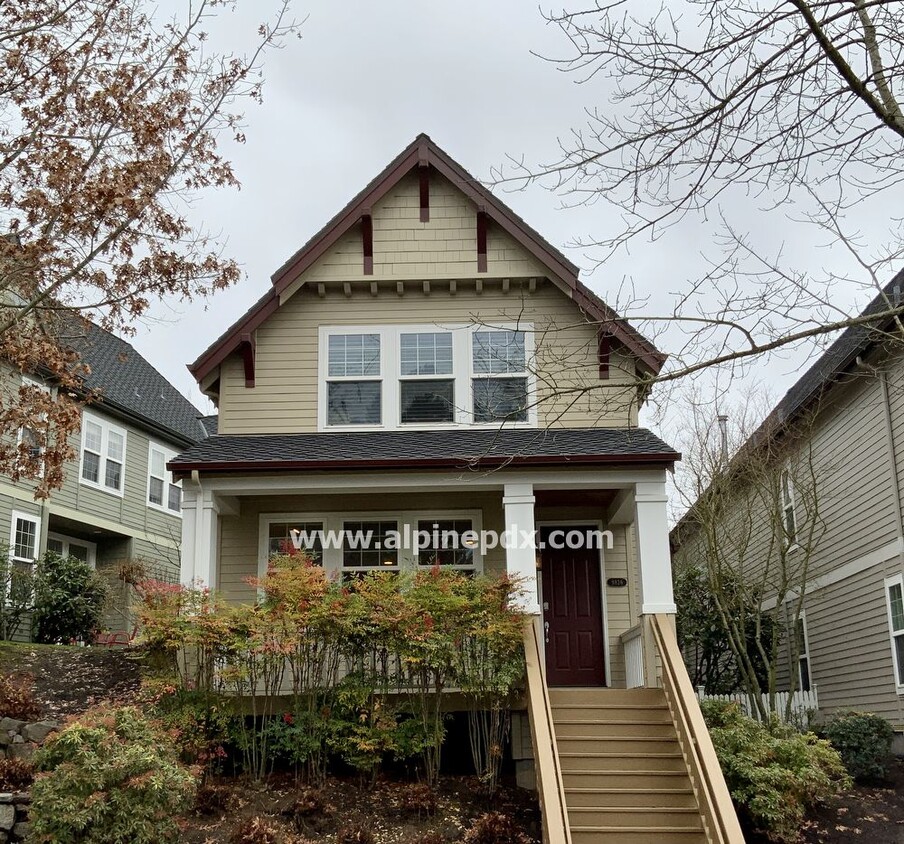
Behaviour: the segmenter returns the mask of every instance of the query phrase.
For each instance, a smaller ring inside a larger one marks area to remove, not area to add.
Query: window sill
[[[98,491],[120,498],[124,498],[124,489],[116,490],[101,484],[92,482],[80,477],[79,478],[79,485],[94,490]]]
[[[182,517],[182,510],[175,511],[163,506],[155,504],[151,502],[147,502],[147,508],[156,512],[172,516],[173,517],[181,519]]]

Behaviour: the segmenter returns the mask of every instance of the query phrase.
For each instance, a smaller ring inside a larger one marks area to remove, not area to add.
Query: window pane
[[[109,488],[117,490],[121,490],[122,474],[122,465],[113,460],[107,460],[105,470],[105,485]]]
[[[37,528],[35,523],[31,521],[23,519],[17,519],[14,540],[14,554],[15,558],[33,560],[36,555],[36,532]]]
[[[898,676],[897,681],[898,685],[904,686],[904,635],[899,635],[894,638]]]
[[[476,422],[509,421],[527,421],[527,378],[511,379],[497,379],[473,379],[474,418]]]
[[[83,562],[88,562],[89,554],[86,546],[70,542],[69,547],[69,556],[77,559]]]
[[[400,410],[401,423],[434,422],[450,422],[454,420],[454,381],[437,380],[400,381],[401,393]]]
[[[90,421],[87,421],[85,431],[85,448],[98,453],[101,451],[102,441],[102,430],[100,426]]]
[[[902,595],[902,589],[900,584],[894,584],[889,587],[889,596],[893,630],[896,632],[904,630],[904,595]]]
[[[463,535],[472,531],[472,522],[469,518],[459,520],[426,520],[418,521],[418,532],[419,550],[418,559],[419,565],[430,566],[436,565],[461,566],[474,566],[473,549],[462,544]]]
[[[150,503],[160,506],[163,504],[163,493],[164,483],[162,479],[153,477],[150,479],[149,490],[149,499]]]
[[[64,551],[64,545],[62,540],[57,539],[53,538],[49,538],[47,544],[47,549],[55,554],[62,555]]]
[[[268,537],[268,556],[291,554],[297,546],[299,550],[303,549],[319,565],[322,560],[322,542],[323,522],[280,522],[269,524]]]
[[[110,431],[108,439],[107,456],[113,460],[121,463],[123,459],[123,452],[124,440],[122,435],[114,431]]]
[[[378,376],[380,372],[380,337],[376,334],[344,334],[340,335],[330,335],[328,339],[328,374],[333,377],[356,376]]]
[[[398,547],[387,548],[386,544],[398,544],[386,542],[389,535],[396,539],[398,531],[397,521],[363,521],[361,522],[344,522],[343,527],[343,566],[348,567],[396,567],[398,563]]]
[[[168,500],[167,505],[170,510],[174,512],[181,512],[181,488],[171,483],[168,490]]]
[[[156,449],[152,449],[151,454],[151,459],[150,474],[161,479],[165,476],[165,458],[164,453]]]
[[[518,373],[526,371],[524,332],[507,330],[497,330],[493,331],[476,331],[472,336],[473,365],[475,374],[499,374]]]
[[[88,451],[83,452],[82,477],[87,480],[96,484],[99,480],[99,473],[100,459],[99,455],[93,453]]]
[[[381,420],[381,383],[373,381],[367,382],[333,382],[328,385],[328,425],[379,424]]]
[[[809,664],[809,660],[805,658],[799,660],[800,671],[799,675],[800,691],[809,691],[811,687]]]
[[[448,332],[400,334],[401,372],[402,376],[423,375],[439,375],[452,373],[452,335]]]

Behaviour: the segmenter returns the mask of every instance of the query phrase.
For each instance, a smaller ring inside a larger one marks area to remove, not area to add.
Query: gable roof
[[[420,134],[332,219],[273,274],[271,287],[257,303],[193,362],[188,368],[199,381],[208,375],[278,308],[280,294],[358,222],[364,214],[413,169],[423,163],[431,166],[460,190],[493,221],[550,270],[550,278],[589,316],[603,325],[613,338],[633,354],[639,366],[651,373],[658,373],[665,361],[665,356],[650,342],[578,279],[578,268],[429,138],[426,134]]]
[[[205,438],[207,433],[200,419],[201,412],[189,401],[129,343],[94,324],[80,323],[65,340],[65,344],[77,352],[91,372],[82,380],[86,391],[98,393],[98,397],[87,407],[109,408],[115,413],[132,418],[163,437],[185,445],[193,444]]]
[[[480,468],[516,466],[562,466],[636,464],[671,466],[681,455],[645,428],[531,429],[474,430],[288,434],[282,435],[214,435],[175,458],[167,465],[174,472],[296,471],[308,469],[451,468],[465,471]]]
[[[761,424],[742,446],[727,468],[730,472],[739,454],[747,454],[778,436],[828,390],[864,354],[875,345],[888,340],[887,330],[896,317],[887,317],[879,321],[862,323],[847,327],[837,338],[789,389]],[[873,299],[861,313],[860,317],[882,314],[904,305],[904,270],[900,270]],[[696,501],[670,531],[673,549],[680,544],[682,531],[692,522]]]

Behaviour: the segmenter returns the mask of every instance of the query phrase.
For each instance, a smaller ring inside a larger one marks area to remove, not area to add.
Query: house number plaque
[[[608,587],[618,588],[622,588],[627,586],[627,578],[608,578],[606,582]]]

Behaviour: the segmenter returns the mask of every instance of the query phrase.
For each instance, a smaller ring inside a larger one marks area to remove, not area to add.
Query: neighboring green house
[[[91,324],[71,342],[91,371],[83,386],[94,397],[83,410],[81,431],[72,441],[78,453],[67,469],[64,485],[43,502],[34,500],[35,481],[14,482],[7,476],[0,476],[0,541],[8,545],[12,560],[18,565],[29,566],[47,550],[75,556],[110,574],[115,601],[108,621],[112,629],[129,630],[126,586],[120,577],[122,564],[140,563],[155,577],[177,580],[180,568],[179,549],[181,533],[181,483],[175,483],[165,464],[180,451],[206,438],[211,419],[202,420],[201,413],[128,343]],[[2,384],[4,402],[12,400],[24,379],[43,384],[38,375],[23,375],[8,368]]]

